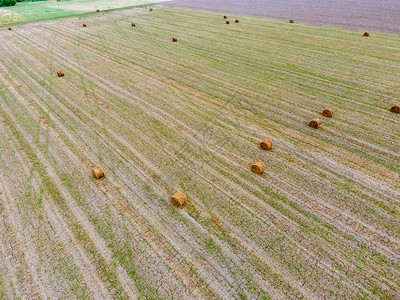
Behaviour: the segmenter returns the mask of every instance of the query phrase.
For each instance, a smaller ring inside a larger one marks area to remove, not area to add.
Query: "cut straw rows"
[[[253,296],[252,291],[273,291],[273,281],[280,280],[291,297],[311,296],[323,297],[333,288],[337,297],[355,296],[359,293],[369,293],[366,283],[370,279],[382,295],[391,295],[376,275],[385,277],[371,255],[365,261],[358,245],[349,248],[348,234],[362,243],[375,236],[369,247],[387,259],[383,264],[386,269],[395,272],[393,261],[377,236],[385,236],[385,228],[380,228],[379,219],[392,222],[397,219],[382,210],[390,201],[385,201],[379,188],[372,193],[365,184],[351,186],[347,182],[348,197],[345,192],[346,180],[357,173],[340,167],[350,163],[343,149],[331,145],[345,134],[352,135],[356,125],[348,126],[350,131],[345,133],[343,123],[349,110],[343,105],[322,99],[317,105],[307,108],[312,103],[297,101],[292,113],[285,116],[279,101],[257,106],[259,95],[245,92],[254,88],[241,83],[241,77],[232,75],[219,80],[217,73],[203,81],[207,87],[199,92],[189,83],[207,69],[199,68],[194,73],[174,73],[174,57],[188,56],[176,70],[200,57],[191,57],[186,47],[192,43],[195,30],[189,26],[185,32],[173,29],[183,42],[172,46],[174,50],[157,61],[158,49],[148,49],[158,68],[139,77],[147,84],[127,89],[119,80],[130,83],[142,71],[124,58],[131,44],[119,37],[121,33],[99,24],[104,35],[115,41],[114,61],[98,50],[104,41],[94,34],[86,32],[93,39],[84,41],[78,50],[82,66],[69,61],[72,43],[66,38],[56,37],[60,44],[46,54],[35,53],[36,45],[28,38],[26,52],[31,51],[31,56],[42,56],[33,65],[33,70],[16,71],[39,96],[44,92],[32,80],[41,81],[41,63],[53,70],[62,66],[67,76],[46,87],[50,91],[45,102],[35,98],[37,112],[47,109],[54,127],[50,132],[53,138],[62,131],[62,136],[51,148],[66,157],[54,160],[67,162],[71,156],[75,167],[86,166],[87,172],[80,170],[73,181],[77,190],[87,197],[85,214],[103,218],[101,211],[111,206],[138,224],[158,224],[147,231],[154,243],[153,231],[168,239],[158,243],[151,251],[169,253],[163,243],[176,249],[187,249],[187,256],[180,250],[167,259],[169,267],[176,268],[173,257],[185,258],[175,273],[165,273],[154,268],[157,274],[190,274],[185,264],[201,269],[198,278],[199,288],[192,288],[199,296],[212,292],[222,297],[236,297],[240,291],[226,283],[248,275],[255,289],[245,291]],[[245,109],[233,106],[219,114],[213,106],[224,102],[213,95],[228,95],[233,77],[242,88],[240,100],[262,114],[247,111],[237,120],[238,128],[231,127],[229,118]],[[197,118],[207,120],[206,108],[213,123],[228,139],[226,143],[215,136],[197,136],[202,124]],[[336,188],[336,197],[343,197],[357,209],[364,206],[375,213],[369,219],[341,204],[327,192]],[[389,110],[390,105],[374,113],[395,120],[396,104]],[[81,84],[95,87],[92,98],[81,99]],[[170,28],[165,28],[163,33],[162,47],[171,47]],[[112,227],[117,233],[123,222],[114,214]],[[305,121],[318,116],[316,130],[310,129]],[[87,153],[73,156],[70,150],[71,144]],[[94,182],[87,176],[93,162],[102,164],[93,170]],[[148,25],[137,17],[140,27],[130,33],[137,34]],[[138,52],[147,44],[136,36],[135,41]],[[360,263],[363,273],[356,270],[346,257]],[[34,126],[24,124],[24,135],[32,134]],[[20,62],[6,59],[1,62],[16,68]],[[235,262],[230,270],[218,256]],[[251,69],[240,68],[241,72],[251,80]],[[224,229],[230,238],[227,242],[218,233]],[[397,247],[397,240],[386,245],[388,251]],[[344,262],[347,273],[336,267],[340,261]],[[256,31],[256,26],[246,19],[242,22]],[[30,56],[22,53],[19,60],[29,62]],[[63,65],[57,66],[47,59],[48,55]],[[260,94],[266,92],[267,85],[258,85]],[[185,287],[193,286],[185,275],[183,279]],[[179,214],[171,207],[171,203],[183,209]],[[18,109],[8,102],[13,114],[18,115]],[[152,195],[153,191],[162,188],[162,196]],[[300,282],[299,268],[303,270],[304,285]],[[267,284],[257,280],[257,276],[267,277]],[[169,70],[169,81],[163,77],[163,70]],[[38,114],[29,122],[33,125],[40,118]],[[387,196],[397,191],[392,187],[388,187]],[[180,101],[181,94],[194,101]],[[275,287],[276,295],[282,296],[280,287]],[[166,297],[167,288],[156,295]],[[221,32],[232,29],[221,24]],[[98,203],[98,210],[90,210],[90,206]],[[267,269],[279,265],[277,273]],[[337,286],[330,279],[338,275]],[[162,8],[154,13],[162,18]],[[221,36],[221,44],[231,38]],[[111,70],[119,59],[118,70]],[[372,184],[378,184],[377,178],[371,177]],[[93,64],[102,57],[102,65]],[[239,263],[245,258],[246,269]],[[119,196],[123,201],[109,201]],[[338,161],[339,166],[331,165],[331,161]],[[388,279],[395,287],[399,282]],[[386,173],[384,165],[379,165],[381,171]],[[141,54],[135,53],[136,64]],[[180,297],[188,296],[180,289]],[[207,66],[207,59],[198,63]],[[89,26],[88,30],[96,30],[96,26]],[[168,176],[178,183],[168,182]],[[372,206],[371,200],[381,201]],[[162,280],[154,277],[153,284]],[[241,63],[249,62],[239,56]],[[295,75],[286,72],[288,79]],[[176,82],[179,77],[189,79]],[[74,170],[67,163],[66,170]],[[21,105],[25,96],[18,98]],[[148,274],[141,269],[138,274]],[[94,185],[87,191],[86,185]],[[393,226],[388,237],[394,233]],[[36,39],[43,37],[42,31]],[[148,129],[154,125],[154,132]],[[281,256],[274,256],[278,250]]]

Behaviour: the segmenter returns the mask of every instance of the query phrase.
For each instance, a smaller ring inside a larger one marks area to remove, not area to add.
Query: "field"
[[[6,25],[18,23],[23,23],[35,21],[56,19],[65,17],[80,16],[86,16],[94,13],[98,8],[102,12],[111,10],[137,6],[143,6],[150,3],[169,1],[167,0],[115,0],[111,1],[105,0],[66,0],[59,2],[56,0],[46,0],[48,1],[30,2],[19,2],[16,6],[8,7],[0,7],[0,27]]]
[[[373,32],[367,39],[362,32],[262,18],[228,15],[231,24],[226,25],[222,14],[196,10],[156,6],[153,12],[140,8],[23,25],[0,31],[0,281],[0,299],[121,299],[400,299],[400,117],[389,110],[400,98],[400,35]],[[170,198],[179,189],[190,199],[182,210],[171,205]],[[252,174],[249,167],[257,158],[267,165],[263,175]],[[92,177],[91,168],[102,165],[107,175],[98,181]],[[258,144],[266,136],[274,142],[273,150],[263,152]],[[307,123],[316,116],[323,121],[321,129],[310,128]],[[333,118],[325,118],[320,114],[327,105],[335,110]],[[60,78],[55,74],[60,69],[66,74]]]
[[[400,20],[399,16],[400,8],[398,0],[290,0],[217,0],[172,0],[164,4],[166,5],[191,8],[203,9],[228,13],[236,13],[275,18],[278,19],[295,19],[296,21],[320,25],[331,25],[338,26],[350,29],[361,29],[371,31],[371,30],[396,33],[400,33]]]

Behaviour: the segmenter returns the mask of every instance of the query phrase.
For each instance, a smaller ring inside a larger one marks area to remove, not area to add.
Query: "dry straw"
[[[218,227],[223,228],[223,226],[222,222],[219,221],[217,217],[213,216],[211,220],[212,220],[212,222],[218,226]]]
[[[327,108],[326,107],[322,113],[323,116],[328,117],[332,117],[334,112],[333,113],[333,109],[328,107]]]
[[[263,173],[265,169],[265,165],[259,160],[256,161],[252,164],[251,169],[253,173],[259,174]]]
[[[235,23],[239,23],[239,20],[237,19],[236,18]]]
[[[391,109],[391,112],[399,114],[400,112],[400,104],[398,104],[394,105]]]
[[[99,8],[98,10],[97,8],[97,12],[100,12]]]
[[[294,20],[290,20],[289,23],[294,23]]]
[[[92,169],[92,173],[95,178],[98,179],[105,176],[105,173],[103,169],[99,164],[98,166],[97,166]]]
[[[316,118],[315,118],[311,120],[309,124],[310,127],[315,128],[319,128],[321,124],[322,123],[320,119]]]
[[[153,8],[148,9],[151,11],[153,11]]]
[[[65,74],[61,71],[58,71],[57,74],[58,77],[63,77],[64,75]]]
[[[173,204],[174,205],[180,208],[187,202],[187,198],[183,193],[178,191],[171,197],[171,201]]]
[[[225,16],[222,18],[226,19],[229,17]]]
[[[10,27],[8,27],[8,30],[12,30],[12,28]]]
[[[362,35],[365,37],[369,37],[370,35],[370,33],[368,32],[366,32]]]
[[[134,27],[137,25],[135,23],[131,23],[131,26]]]
[[[228,21],[226,21],[226,24],[230,24],[230,22]]]
[[[83,25],[82,23],[82,27],[85,27],[88,26],[84,23]]]
[[[173,37],[172,40],[173,42],[177,42],[178,40],[178,38],[177,37]]]
[[[266,138],[264,138],[260,143],[260,147],[265,150],[271,150],[272,148],[272,141],[270,139]]]

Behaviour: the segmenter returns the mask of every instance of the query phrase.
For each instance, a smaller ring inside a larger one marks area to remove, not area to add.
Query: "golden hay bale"
[[[8,27],[8,30],[12,30],[12,28],[10,27]]]
[[[320,119],[316,118],[315,118],[311,120],[309,124],[310,127],[315,128],[319,128],[322,123]]]
[[[178,40],[178,38],[177,37],[173,37],[172,40],[173,42],[177,42]]]
[[[236,18],[235,23],[239,23],[239,20],[237,19]]]
[[[173,204],[174,205],[180,208],[187,202],[187,198],[183,193],[178,191],[171,197],[171,201]]]
[[[150,8],[149,11],[153,11],[153,8]]]
[[[394,105],[391,109],[391,113],[392,112],[399,114],[400,112],[400,104],[398,104]]]
[[[322,113],[323,116],[328,117],[332,117],[334,112],[333,113],[333,109],[329,107],[328,107],[324,109]]]
[[[97,12],[100,12],[99,8],[98,10],[97,8]]]
[[[222,18],[226,19],[229,17],[225,16]]]
[[[228,21],[226,21],[226,24],[230,24],[230,22]]]
[[[365,37],[369,37],[370,35],[370,33],[368,32],[366,32],[362,35]]]
[[[131,23],[131,26],[134,27],[137,25],[135,23]]]
[[[260,147],[265,150],[271,150],[272,148],[272,141],[270,139],[266,138],[264,138],[260,143]]]
[[[253,173],[259,174],[263,173],[264,169],[265,171],[265,165],[260,161],[258,160],[256,161],[252,164],[251,169]]]
[[[88,26],[86,24],[82,24],[83,28],[84,27]]]
[[[64,75],[65,74],[61,71],[58,71],[57,74],[58,77],[63,77]]]
[[[294,23],[294,20],[290,20],[289,23]]]
[[[92,169],[93,176],[97,179],[98,179],[105,176],[105,173],[103,169],[100,165],[97,166]]]

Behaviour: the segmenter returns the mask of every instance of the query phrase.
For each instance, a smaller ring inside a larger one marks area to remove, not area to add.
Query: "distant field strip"
[[[0,9],[0,25],[5,24],[19,22],[25,21],[25,17],[22,15],[10,10],[6,9]]]
[[[54,2],[48,4],[45,6],[57,9],[61,8],[65,10],[70,10],[82,12],[85,11],[89,12],[90,11],[95,11],[96,9],[107,10],[126,7],[136,6],[168,1],[170,0],[117,0],[113,1],[103,0],[75,0],[71,1]]]
[[[148,5],[160,2],[165,2],[170,0],[114,0],[110,1],[106,0],[65,0],[61,1],[53,0],[48,0],[44,1],[33,1],[19,2],[14,6],[4,7],[0,8],[0,27],[11,24],[16,23],[49,20],[77,16],[87,16],[96,13],[98,9],[100,14],[108,10],[122,9]]]
[[[0,299],[40,299],[44,298],[89,299],[399,299],[400,291],[400,116],[389,111],[393,104],[400,102],[400,35],[373,33],[366,39],[361,32],[252,17],[230,16],[231,24],[226,25],[222,14],[158,6],[152,13],[143,8],[20,26],[0,32],[0,270]],[[169,199],[177,189],[188,195],[189,203],[181,210],[172,206]],[[250,172],[250,165],[258,158],[266,164],[266,172],[260,176]],[[90,169],[99,164],[105,169],[106,177],[95,181]],[[274,150],[264,151],[257,145],[266,136],[274,141]],[[308,127],[308,122],[317,116],[324,122],[319,130]],[[334,118],[324,118],[320,113],[327,105],[335,109]],[[57,78],[58,70],[65,72],[65,77]]]

